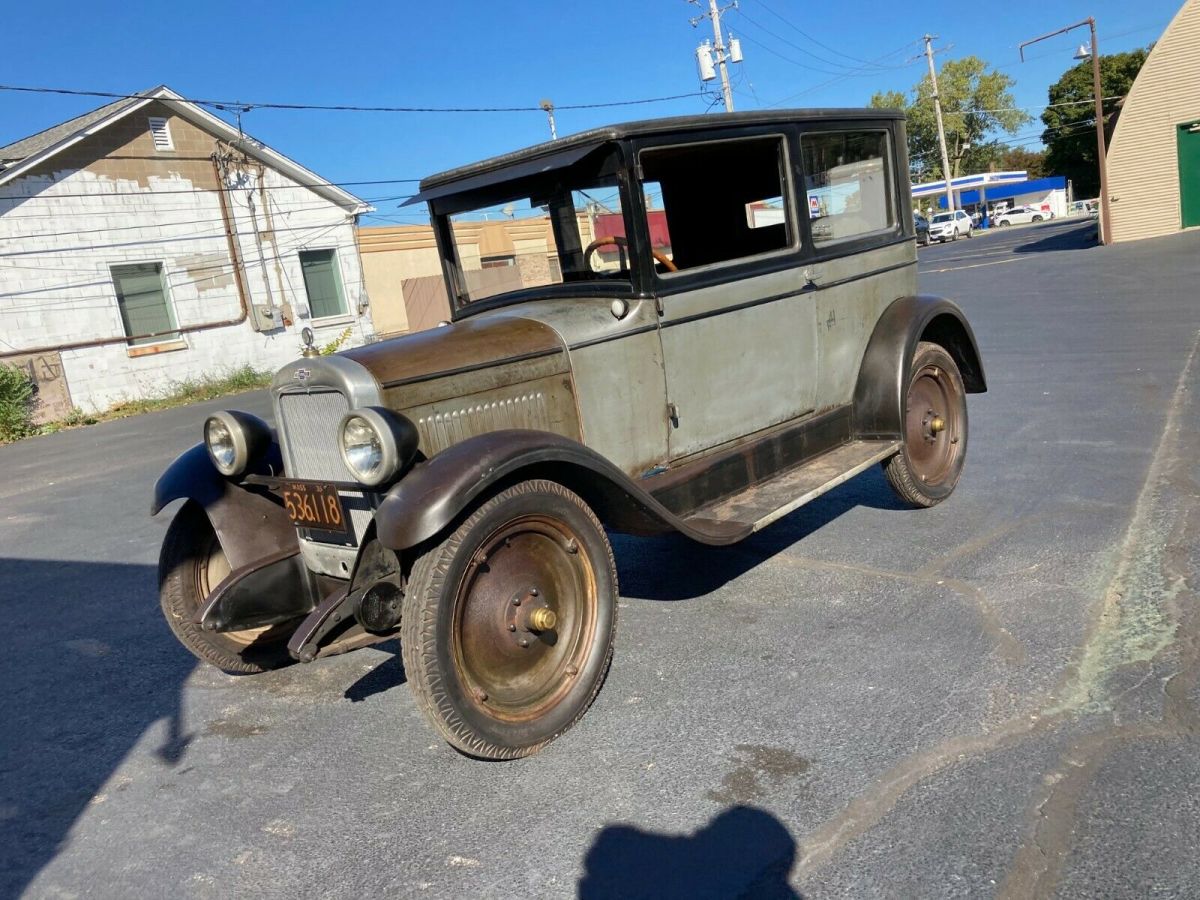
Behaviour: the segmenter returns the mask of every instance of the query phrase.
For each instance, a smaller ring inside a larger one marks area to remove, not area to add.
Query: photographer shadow
[[[585,858],[585,872],[577,888],[580,900],[606,900],[610,898],[656,898],[660,900],[698,900],[702,898],[752,897],[767,900],[793,900],[802,896],[789,885],[788,878],[797,856],[796,844],[786,827],[773,815],[755,807],[735,806],[725,810],[699,830],[689,835],[666,835],[647,832],[628,825],[609,825],[600,832]]]

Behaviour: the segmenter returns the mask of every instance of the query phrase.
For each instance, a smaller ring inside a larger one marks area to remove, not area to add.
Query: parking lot
[[[615,538],[622,596],[615,663],[594,707],[578,726],[535,758],[491,764],[460,757],[431,732],[409,694],[395,644],[241,679],[198,665],[171,637],[158,609],[154,565],[168,516],[148,518],[151,485],[168,461],[197,440],[205,411],[229,405],[268,415],[265,393],[51,435],[0,448],[0,592],[8,634],[1,660],[0,896],[419,895],[437,897],[968,896],[1185,896],[1200,883],[1200,612],[1196,605],[1200,550],[1200,303],[1200,233],[1098,249],[1088,237],[1096,223],[1067,220],[998,230],[920,251],[921,290],[958,299],[977,332],[991,391],[970,398],[970,448],[962,483],[950,501],[927,512],[901,509],[874,469],[736,547],[715,550],[677,538]]]

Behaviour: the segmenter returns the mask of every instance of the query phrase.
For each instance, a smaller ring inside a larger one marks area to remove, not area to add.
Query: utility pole
[[[690,18],[690,24],[695,28],[704,18],[709,18],[712,22],[714,41],[712,47],[705,42],[696,51],[701,80],[707,81],[714,77],[712,54],[715,50],[717,67],[721,80],[724,105],[727,112],[734,112],[732,90],[728,70],[728,62],[738,63],[742,61],[740,40],[731,37],[727,48],[723,39],[720,18],[721,12],[737,8],[737,0],[724,7],[719,7],[717,0],[708,0],[709,12]],[[700,0],[689,0],[689,2],[699,4]]]
[[[552,140],[557,140],[555,117],[554,116],[554,104],[549,98],[540,100],[540,108],[547,113],[550,132]]]
[[[943,122],[942,109],[933,54],[932,43],[934,36],[927,33],[924,37],[925,47],[925,54],[927,58],[932,87],[932,97],[934,104],[936,121],[946,192],[947,211],[953,212],[955,208],[954,196],[951,184],[951,175]]]
[[[1086,25],[1090,30],[1090,53],[1092,65],[1094,111],[1100,186],[1100,221],[1099,238],[1102,245],[1111,244],[1110,201],[1108,191],[1106,152],[1101,74],[1096,33],[1096,23],[1094,17],[1088,18],[1055,31],[1021,43],[1019,49],[1021,60],[1024,61],[1024,48],[1029,45],[1070,31]],[[1083,47],[1075,58],[1082,59]]]

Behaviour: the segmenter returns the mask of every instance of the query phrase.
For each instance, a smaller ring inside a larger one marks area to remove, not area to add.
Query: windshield
[[[942,213],[934,216],[931,221],[935,224],[949,222],[953,219],[953,213]]]
[[[596,164],[549,172],[535,178],[514,182],[510,191],[503,185],[488,188],[487,204],[472,205],[469,196],[456,200],[460,211],[448,216],[450,237],[460,272],[460,305],[515,291],[567,283],[629,280],[631,267],[625,233],[621,186],[614,165],[608,173],[598,172]]]

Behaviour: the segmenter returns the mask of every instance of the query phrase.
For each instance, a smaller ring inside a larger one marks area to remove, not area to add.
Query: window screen
[[[839,133],[803,135],[801,141],[804,162],[808,212],[812,225],[813,242],[818,246],[892,228],[896,221],[891,196],[886,132],[846,132]]]
[[[312,317],[316,319],[347,314],[340,278],[337,269],[336,251],[332,249],[300,251],[299,257],[303,273],[304,282]]]
[[[651,149],[641,154],[649,227],[654,248],[668,256],[678,270],[732,261],[794,246],[788,198],[790,194],[784,182],[785,152],[782,137],[766,137]]]
[[[155,335],[151,337],[134,338],[129,341],[130,346],[178,339],[179,333],[174,330],[177,326],[166,296],[160,263],[113,266],[111,270],[125,333],[132,338],[137,335]]]

